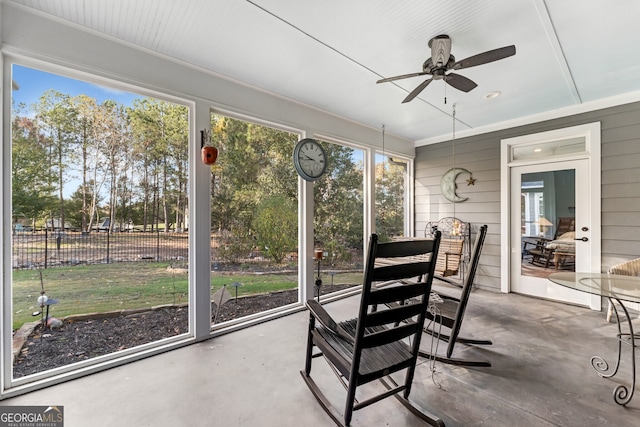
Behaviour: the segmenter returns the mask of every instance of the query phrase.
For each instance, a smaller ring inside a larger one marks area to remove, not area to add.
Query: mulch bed
[[[65,321],[61,327],[56,329],[44,329],[40,323],[27,338],[21,351],[14,360],[13,375],[17,378],[122,350],[188,332],[188,309],[184,307],[164,307],[155,310],[115,317],[85,320]],[[224,304],[217,317],[217,323],[220,323],[297,302],[298,290],[291,290],[229,300]],[[321,294],[337,291],[348,286],[323,286]],[[212,303],[212,320],[216,317],[217,306]]]

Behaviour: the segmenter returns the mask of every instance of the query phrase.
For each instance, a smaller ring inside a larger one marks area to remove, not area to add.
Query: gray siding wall
[[[500,291],[500,141],[503,139],[599,121],[601,125],[602,157],[601,193],[602,197],[602,268],[605,272],[609,266],[625,260],[640,257],[640,103],[636,102],[609,108],[455,140],[455,166],[469,170],[476,179],[475,186],[469,186],[463,181],[469,177],[464,174],[458,177],[458,195],[470,198],[464,202],[454,204],[441,196],[440,181],[443,174],[453,166],[453,149],[451,141],[416,148],[415,173],[415,226],[417,236],[422,236],[427,222],[454,215],[464,221],[472,223],[473,233],[482,224],[488,224],[488,232],[480,262],[476,282],[480,288]]]

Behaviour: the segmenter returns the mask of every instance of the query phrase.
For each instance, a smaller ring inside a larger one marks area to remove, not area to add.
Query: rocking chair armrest
[[[311,299],[307,301],[306,305],[313,317],[325,328],[332,332],[337,336],[353,345],[355,341],[354,338],[349,334],[338,324],[334,321],[326,310],[315,300]]]

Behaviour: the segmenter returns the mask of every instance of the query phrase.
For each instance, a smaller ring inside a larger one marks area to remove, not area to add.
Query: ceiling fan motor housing
[[[429,41],[428,45],[431,49],[431,54],[432,64],[437,68],[444,67],[448,64],[451,52],[451,39],[446,35],[440,35],[433,38]]]
[[[432,58],[428,58],[423,64],[423,71],[434,76],[437,80],[436,75],[442,77],[446,71],[451,69],[455,63],[455,59],[454,55],[450,55],[447,63],[443,66],[434,66],[433,63]]]

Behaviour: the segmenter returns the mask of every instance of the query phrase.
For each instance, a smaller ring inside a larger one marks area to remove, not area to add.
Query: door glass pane
[[[521,174],[521,204],[522,274],[528,276],[547,277],[550,273],[561,270],[566,271],[575,271],[575,169]]]
[[[188,173],[189,111],[185,106],[14,65],[11,78],[18,84],[12,93],[12,282],[11,307],[13,330],[26,339],[16,339],[13,377],[18,378],[77,363],[88,364],[97,357],[125,351],[188,332],[189,289],[188,280]]]
[[[580,137],[563,140],[560,140],[529,145],[519,145],[512,148],[512,160],[526,160],[557,157],[586,152],[586,141],[585,137]]]

